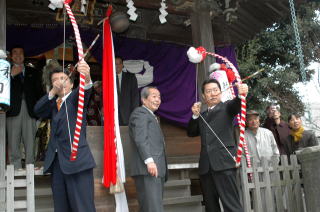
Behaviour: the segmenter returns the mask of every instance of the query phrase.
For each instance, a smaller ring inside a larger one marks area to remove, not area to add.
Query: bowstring
[[[64,16],[63,39],[63,56],[62,61],[63,73],[67,75],[68,77],[68,75],[65,70],[65,59],[66,41],[66,10],[64,6],[63,10]],[[67,99],[66,97],[65,102],[65,109],[67,120],[68,131],[70,147],[70,151],[72,152],[72,142],[71,135],[70,124],[68,112]],[[66,95],[66,93],[64,85],[65,85],[66,81],[67,80],[64,80],[63,84],[63,88],[64,98]]]
[[[215,132],[204,118],[200,113],[199,115],[207,126],[219,141],[221,144],[225,149],[234,161],[236,162],[236,159],[235,158],[227,148],[225,145]]]

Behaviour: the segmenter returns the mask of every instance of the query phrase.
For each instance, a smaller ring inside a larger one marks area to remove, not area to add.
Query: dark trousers
[[[137,193],[139,205],[139,212],[164,212],[163,205],[163,196],[164,178],[159,177],[155,177],[144,175],[140,175],[138,176],[134,176],[134,177]]]
[[[219,201],[219,197],[221,201],[225,212],[244,212],[241,204],[238,190],[236,182],[236,169],[229,169],[222,171],[215,171],[211,170],[207,173],[203,175],[200,175],[200,180],[202,192],[206,210],[206,212],[221,212]]]
[[[94,190],[93,169],[90,169],[74,174],[67,175],[62,173],[57,155],[56,154],[52,167],[51,185],[53,194],[54,206],[54,212],[94,212],[96,211],[94,203]]]

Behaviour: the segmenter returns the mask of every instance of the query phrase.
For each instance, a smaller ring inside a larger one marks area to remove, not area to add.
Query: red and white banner
[[[111,184],[116,185],[118,178],[123,184],[125,181],[125,172],[123,150],[121,141],[118,114],[118,105],[116,79],[115,61],[112,33],[109,18],[112,12],[112,7],[107,8],[106,18],[104,22],[103,49],[102,85],[103,89],[103,101],[104,123],[104,157],[103,162],[104,166],[103,181],[103,185],[109,188]],[[128,207],[125,192],[115,193],[116,207],[116,212],[128,212]]]

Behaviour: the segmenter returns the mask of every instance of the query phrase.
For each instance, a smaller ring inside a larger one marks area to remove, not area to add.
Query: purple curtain
[[[24,26],[8,25],[6,31],[6,38],[7,36],[6,44],[8,50],[16,46],[22,46],[25,51],[25,56],[35,56],[53,49],[58,46],[63,42],[63,27],[52,27],[48,26],[36,27]],[[73,33],[71,25],[66,28],[66,39]]]
[[[148,41],[142,40],[119,37],[114,36],[114,40],[115,54],[125,59],[140,60],[148,61],[154,68],[154,82],[151,84],[155,86],[161,91],[162,104],[157,112],[161,117],[185,127],[191,117],[191,107],[195,101],[196,91],[195,85],[196,79],[196,70],[195,65],[189,62],[186,53],[189,47],[180,45],[163,42]],[[9,26],[7,29],[7,47],[9,49],[18,44],[25,48],[26,56],[30,56],[37,55],[52,49],[59,45],[63,42],[63,27],[49,28],[38,28]],[[98,33],[101,35],[91,52],[97,60],[101,63],[102,59],[102,35],[101,30],[93,30],[89,28],[80,29],[81,37],[85,45],[88,47]],[[221,47],[216,48],[216,53],[227,58],[237,67],[235,51],[233,46]],[[66,34],[68,38],[73,33],[71,26],[68,26]]]

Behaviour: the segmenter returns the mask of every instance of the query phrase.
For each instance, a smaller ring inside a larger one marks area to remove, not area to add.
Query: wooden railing
[[[245,212],[249,212],[253,211],[258,212],[273,212],[277,211],[302,212],[306,211],[303,190],[301,172],[301,166],[298,164],[296,155],[291,155],[289,160],[284,154],[280,159],[280,164],[277,159],[270,163],[265,160],[261,160],[261,164],[257,164],[253,157],[252,162],[252,168],[247,168],[246,166],[242,166],[240,171],[241,179],[241,191],[244,209]],[[242,164],[246,164],[245,159],[243,159]]]

